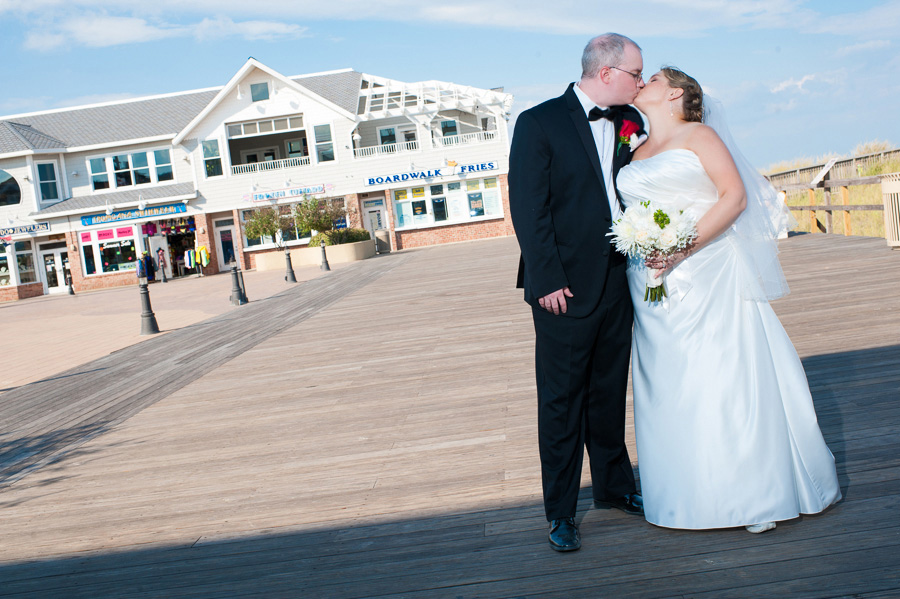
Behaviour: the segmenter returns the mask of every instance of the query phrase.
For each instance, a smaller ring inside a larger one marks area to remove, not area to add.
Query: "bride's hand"
[[[661,254],[657,252],[647,257],[644,264],[649,268],[655,270],[654,276],[658,277],[667,271],[673,268],[690,255],[693,249],[692,245],[671,254]]]

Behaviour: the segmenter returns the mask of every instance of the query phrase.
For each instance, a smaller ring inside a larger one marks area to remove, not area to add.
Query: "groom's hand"
[[[573,294],[568,287],[566,287],[557,291],[540,298],[538,300],[540,307],[556,315],[560,314],[560,312],[565,313],[567,309],[566,297],[573,298]]]

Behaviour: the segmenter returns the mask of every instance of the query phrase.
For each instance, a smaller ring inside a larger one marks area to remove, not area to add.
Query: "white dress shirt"
[[[616,194],[613,176],[613,158],[615,150],[614,144],[615,138],[614,123],[606,118],[589,122],[597,149],[604,178],[612,217],[614,221],[621,217],[622,213]],[[583,107],[587,116],[592,108],[597,106],[580,88],[577,82],[573,88],[576,95]]]

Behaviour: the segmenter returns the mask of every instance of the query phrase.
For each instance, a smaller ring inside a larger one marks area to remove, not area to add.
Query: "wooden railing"
[[[297,157],[270,161],[266,161],[237,165],[232,165],[232,174],[236,175],[257,172],[263,172],[301,166],[305,166],[310,164],[310,158],[307,156],[303,157]]]
[[[861,172],[870,167],[887,161],[900,159],[900,149],[884,151],[845,159],[838,159],[831,161],[830,176],[836,179],[848,179],[861,176]],[[827,165],[819,164],[806,167],[797,168],[770,174],[766,176],[776,188],[794,185],[802,185],[811,180]]]
[[[809,220],[811,232],[821,231],[827,233],[833,233],[833,212],[842,212],[844,235],[852,235],[851,211],[880,211],[885,210],[883,204],[866,205],[862,204],[849,204],[850,192],[849,188],[853,186],[878,184],[882,181],[880,176],[871,176],[848,179],[824,179],[813,186],[798,184],[782,186],[775,186],[777,190],[786,192],[790,191],[805,190],[808,194],[810,205],[792,205],[787,207],[793,211],[801,211],[806,213]],[[816,188],[823,188],[824,204],[816,204]],[[839,189],[840,199],[840,205],[835,205],[832,201],[832,194],[834,189]],[[817,217],[817,211],[825,211],[825,223],[820,222]]]
[[[404,152],[414,151],[418,150],[418,142],[416,140],[375,146],[370,146],[354,149],[354,158],[363,158],[379,156]]]
[[[477,132],[438,138],[433,139],[436,148],[470,144],[490,142],[499,139],[496,131],[480,131]]]

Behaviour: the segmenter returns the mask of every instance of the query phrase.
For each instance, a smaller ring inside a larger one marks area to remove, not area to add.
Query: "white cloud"
[[[810,81],[817,79],[815,74],[810,75],[805,75],[799,80],[792,78],[777,84],[771,88],[771,93],[778,93],[794,87],[796,87],[798,91],[803,91],[803,85]]]
[[[49,50],[68,45],[91,47],[108,47],[126,44],[150,42],[168,38],[193,36],[199,40],[238,37],[249,40],[273,40],[299,37],[305,34],[307,28],[291,23],[257,20],[236,22],[227,17],[206,18],[196,24],[184,25],[165,23],[153,23],[143,18],[119,16],[98,15],[94,16],[82,16],[60,19],[55,23],[42,25],[26,35],[25,45],[27,49]]]
[[[591,35],[606,31],[621,31],[628,35],[643,38],[656,36],[681,37],[702,35],[720,28],[749,29],[762,27],[803,30],[813,25],[824,27],[830,20],[804,6],[812,3],[795,0],[636,0],[611,6],[607,3],[576,0],[460,0],[450,3],[430,3],[417,0],[337,0],[310,2],[291,0],[270,0],[264,3],[250,3],[245,0],[158,0],[148,3],[123,4],[118,0],[0,0],[0,11],[34,16],[72,14],[83,16],[100,13],[155,22],[163,16],[180,27],[197,28],[202,32],[212,29],[238,30],[231,35],[241,35],[255,39],[303,35],[303,28],[289,22],[322,19],[347,20],[374,20],[414,23],[448,23],[572,35]],[[168,27],[147,25],[148,29],[137,31],[148,36],[155,28],[167,32]],[[484,15],[503,15],[498,19],[484,20]],[[888,5],[900,5],[900,0],[892,0]],[[241,18],[262,19],[241,22]]]
[[[201,40],[229,37],[240,37],[250,40],[269,40],[302,37],[308,29],[295,24],[269,21],[252,21],[236,22],[227,17],[220,16],[212,19],[206,18],[192,28],[195,36]]]
[[[836,51],[836,56],[844,56],[855,53],[862,52],[890,47],[891,46],[891,42],[887,40],[874,40],[865,42],[843,47]]]
[[[799,92],[809,92],[809,86],[805,85],[812,82],[826,86],[834,87],[843,86],[848,78],[848,73],[847,69],[839,69],[835,70],[805,75],[799,79],[792,78],[776,84],[770,88],[770,92],[774,94],[789,90],[793,90]]]

